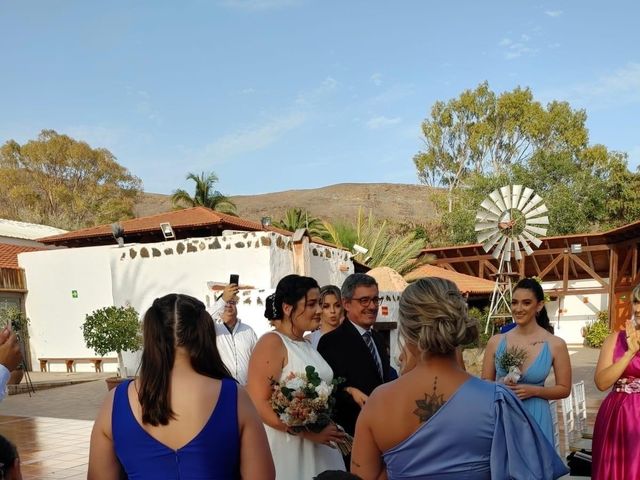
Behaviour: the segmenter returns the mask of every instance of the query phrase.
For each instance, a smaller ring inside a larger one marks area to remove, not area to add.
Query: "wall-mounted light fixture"
[[[571,253],[576,254],[578,254],[582,252],[582,245],[580,244],[571,244]]]
[[[163,222],[165,223],[160,223],[160,228],[165,239],[165,240],[174,239],[175,239],[175,234],[169,222]]]

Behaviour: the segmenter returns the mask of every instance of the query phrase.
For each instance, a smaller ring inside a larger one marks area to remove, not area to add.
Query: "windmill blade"
[[[549,223],[549,218],[546,216],[542,217],[529,219],[527,219],[526,224],[544,224],[548,225]]]
[[[539,195],[535,194],[531,200],[526,204],[522,210],[521,209],[522,214],[525,214],[532,209],[537,205],[544,200]]]
[[[498,241],[500,239],[501,233],[498,229],[496,231],[488,236],[482,241],[481,240],[483,249],[487,254],[489,251]],[[480,234],[479,238],[482,236]]]
[[[522,255],[520,250],[519,248],[518,239],[514,240],[514,256],[516,260],[516,261],[520,261],[522,259]]]
[[[497,228],[497,224],[494,222],[480,222],[475,225],[474,229],[476,232],[488,229],[493,229]]]
[[[512,243],[512,239],[507,237],[504,250],[503,257],[502,257],[505,262],[510,262],[511,260]]]
[[[548,212],[548,207],[547,209],[546,205],[542,204],[542,205],[532,210],[525,214],[525,218],[530,218],[538,216]]]
[[[481,222],[491,221],[496,223],[496,226],[500,218],[500,216],[488,211],[484,210],[479,210],[476,214],[476,218],[475,216],[476,221]]]
[[[522,233],[527,240],[538,248],[541,245],[542,241],[532,234],[526,230],[523,230]],[[537,227],[532,227],[535,228]]]
[[[512,200],[511,202],[512,208],[517,208],[522,191],[522,185],[513,185],[512,188]]]
[[[500,217],[501,213],[502,213],[500,209],[489,199],[487,198],[481,203],[481,207]]]
[[[500,209],[500,213],[504,212],[506,210],[506,206],[498,190],[495,190],[489,194],[490,197],[494,202],[496,206]]]
[[[506,209],[511,209],[511,198],[512,198],[511,194],[511,190],[510,186],[505,186],[500,188],[500,192],[502,196],[503,201],[506,207]]]
[[[529,225],[525,225],[525,226],[523,231],[537,234],[542,236],[546,235],[547,229],[545,228],[537,227]]]
[[[507,238],[506,236],[501,236],[500,240],[496,246],[491,256],[495,259],[499,259],[501,255],[502,251],[503,248],[506,242]]]
[[[525,187],[522,195],[516,208],[519,210],[522,210],[524,206],[530,198],[534,192],[531,188]]]
[[[527,243],[527,241],[523,235],[521,235],[518,237],[521,244],[527,255],[531,255],[533,254],[533,250],[531,249]],[[532,240],[534,240],[540,244],[542,243],[541,241],[534,237],[532,237]]]

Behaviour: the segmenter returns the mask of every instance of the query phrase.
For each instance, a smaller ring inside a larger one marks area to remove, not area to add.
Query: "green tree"
[[[141,192],[141,181],[118,163],[112,153],[102,148],[92,148],[86,143],[58,133],[52,130],[43,130],[36,140],[30,140],[22,146],[13,140],[7,141],[0,149],[0,217],[50,225],[67,229],[81,228],[133,217],[134,204]]]
[[[191,180],[195,182],[195,191],[193,196],[183,189],[178,189],[173,192],[172,199],[174,206],[178,208],[187,207],[203,206],[219,212],[231,215],[237,215],[236,206],[230,198],[215,190],[214,186],[220,180],[214,172],[203,172],[199,175],[189,172],[186,177],[187,180]]]
[[[472,174],[480,175],[499,174],[505,172],[513,165],[526,163],[538,150],[576,152],[585,147],[588,135],[585,125],[586,115],[584,111],[571,109],[567,103],[553,101],[546,108],[534,99],[530,90],[519,88],[497,95],[490,89],[488,83],[484,82],[475,89],[465,91],[458,97],[445,102],[439,101],[433,105],[430,117],[422,123],[424,150],[415,155],[414,160],[420,182],[433,186],[445,187],[447,194],[446,211],[453,212],[455,192],[465,187],[467,178]]]
[[[322,221],[320,218],[310,215],[308,211],[300,208],[290,208],[285,212],[285,216],[281,220],[274,222],[273,226],[289,231],[294,232],[299,229],[306,228],[312,237],[320,237],[324,238],[326,235],[326,231]]]

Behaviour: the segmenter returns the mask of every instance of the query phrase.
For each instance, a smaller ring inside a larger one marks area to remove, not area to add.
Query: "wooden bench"
[[[102,372],[102,363],[116,363],[118,362],[117,358],[110,357],[96,358],[71,358],[67,357],[53,358],[47,357],[49,358],[38,358],[40,365],[40,371],[45,372],[49,371],[49,365],[52,363],[64,363],[66,366],[67,373],[71,373],[76,371],[76,363],[92,363],[96,372]]]

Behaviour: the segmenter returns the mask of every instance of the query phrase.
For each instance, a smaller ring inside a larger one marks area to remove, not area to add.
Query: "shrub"
[[[593,348],[600,348],[607,336],[611,333],[608,322],[608,313],[605,311],[600,311],[594,321],[588,322],[584,328],[584,336],[586,345]]]
[[[488,314],[488,308],[486,307],[481,310],[476,307],[471,307],[468,312],[469,317],[476,320],[479,334],[477,340],[468,345],[465,345],[464,348],[484,348],[492,334],[491,331],[486,334],[484,333],[484,329],[486,325]]]
[[[87,347],[93,349],[98,355],[103,356],[111,352],[117,352],[120,374],[126,377],[126,373],[122,356],[123,351],[136,352],[142,345],[138,312],[132,307],[119,307],[111,306],[96,310],[86,316],[85,321],[82,327],[84,339]]]

